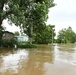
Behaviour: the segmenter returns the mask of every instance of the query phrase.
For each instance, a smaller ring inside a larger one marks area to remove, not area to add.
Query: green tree
[[[2,38],[4,29],[1,25],[0,27],[0,47],[2,44]]]
[[[45,26],[45,21],[47,21],[48,15],[48,10],[49,8],[54,6],[53,1],[54,0],[44,0],[40,1],[36,0],[36,3],[35,0],[31,1],[32,2],[29,1],[27,9],[25,11],[26,24],[24,25],[23,26],[24,30],[23,28],[24,32],[25,33],[29,36],[30,40],[30,44],[32,44],[32,39],[33,35],[36,35],[40,33],[41,31],[42,33],[42,31]]]
[[[2,36],[2,27],[3,29],[2,23],[4,19],[7,19],[11,25],[13,23],[17,25],[21,25],[21,24],[23,21],[23,14],[24,14],[22,10],[19,8],[19,4],[20,0],[0,0],[0,39]],[[2,40],[1,38],[0,40]]]
[[[16,35],[14,36],[19,36],[20,35],[18,31],[17,30],[14,34]]]
[[[49,8],[54,6],[55,4],[52,2],[55,0],[0,0],[0,25],[2,25],[3,20],[9,18],[7,19],[11,22],[9,23],[13,23],[17,26],[21,26],[19,27],[24,29],[22,30],[29,36],[30,40],[30,44],[32,44],[32,40],[33,32],[36,32],[32,30],[36,30],[36,28],[41,27],[43,27],[46,20],[47,20],[48,16],[47,17],[48,11]]]
[[[3,20],[8,18],[8,20],[10,20],[10,22],[12,21],[12,22],[14,22],[17,26],[18,22],[20,23],[21,21],[20,22],[18,20],[19,20],[19,17],[20,17],[20,20],[23,16],[22,16],[23,14],[22,10],[19,7],[20,0],[0,0],[0,25],[2,25]],[[17,21],[18,21],[18,22]]]
[[[66,28],[59,31],[58,38],[57,36],[58,42],[59,43],[75,43],[76,39],[76,35],[74,31],[73,31],[71,27],[68,27],[66,30]]]
[[[46,25],[42,32],[38,33],[37,32],[34,38],[34,42],[40,44],[46,44],[54,42],[55,41],[53,41],[56,34],[55,33],[54,27],[56,26],[53,25]]]

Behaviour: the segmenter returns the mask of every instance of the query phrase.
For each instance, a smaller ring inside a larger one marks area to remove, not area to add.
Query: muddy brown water
[[[76,44],[70,44],[66,45],[62,44],[60,45],[57,44],[53,46],[51,45],[38,45],[38,48],[32,49],[10,49],[12,48],[8,49],[0,49],[0,75],[76,75]]]

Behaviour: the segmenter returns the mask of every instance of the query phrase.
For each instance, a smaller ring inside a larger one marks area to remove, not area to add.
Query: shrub
[[[4,39],[2,41],[2,46],[5,47],[14,47],[15,44],[18,44],[17,40],[13,39],[10,40]]]
[[[36,45],[24,44],[20,45],[22,44],[18,45],[19,48],[37,48],[37,46]]]

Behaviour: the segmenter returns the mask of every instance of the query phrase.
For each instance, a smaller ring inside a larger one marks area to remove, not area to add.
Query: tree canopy
[[[69,28],[65,28],[61,30],[60,30],[57,38],[59,43],[75,43],[76,41],[76,35],[74,31],[73,31],[71,27],[67,27]]]
[[[56,5],[52,2],[55,0],[0,0],[0,26],[1,26],[4,19],[7,19],[11,22],[9,23],[13,23],[17,26],[21,26],[20,27],[23,31],[25,33],[29,36],[31,42],[29,43],[32,43],[32,38],[33,34],[34,34],[38,33],[44,29],[45,25],[45,21],[47,21],[49,9],[50,8]]]
[[[15,31],[14,34],[15,36],[19,36],[20,35],[18,31]]]
[[[40,32],[36,33],[34,38],[34,42],[40,44],[46,44],[54,42],[55,41],[53,41],[56,34],[55,33],[54,27],[56,26],[52,25],[45,25],[45,28]]]

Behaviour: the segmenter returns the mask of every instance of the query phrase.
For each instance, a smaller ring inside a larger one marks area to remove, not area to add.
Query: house
[[[13,33],[8,31],[4,31],[2,39],[5,39],[10,40],[14,38],[16,38],[19,42],[24,41],[28,41],[28,36],[27,35],[21,36],[14,36],[14,34]]]
[[[14,34],[13,33],[8,31],[4,31],[2,39],[5,39],[10,40],[14,38]]]
[[[28,41],[28,36],[26,35],[24,36],[15,36],[16,39],[20,42],[24,41]]]

